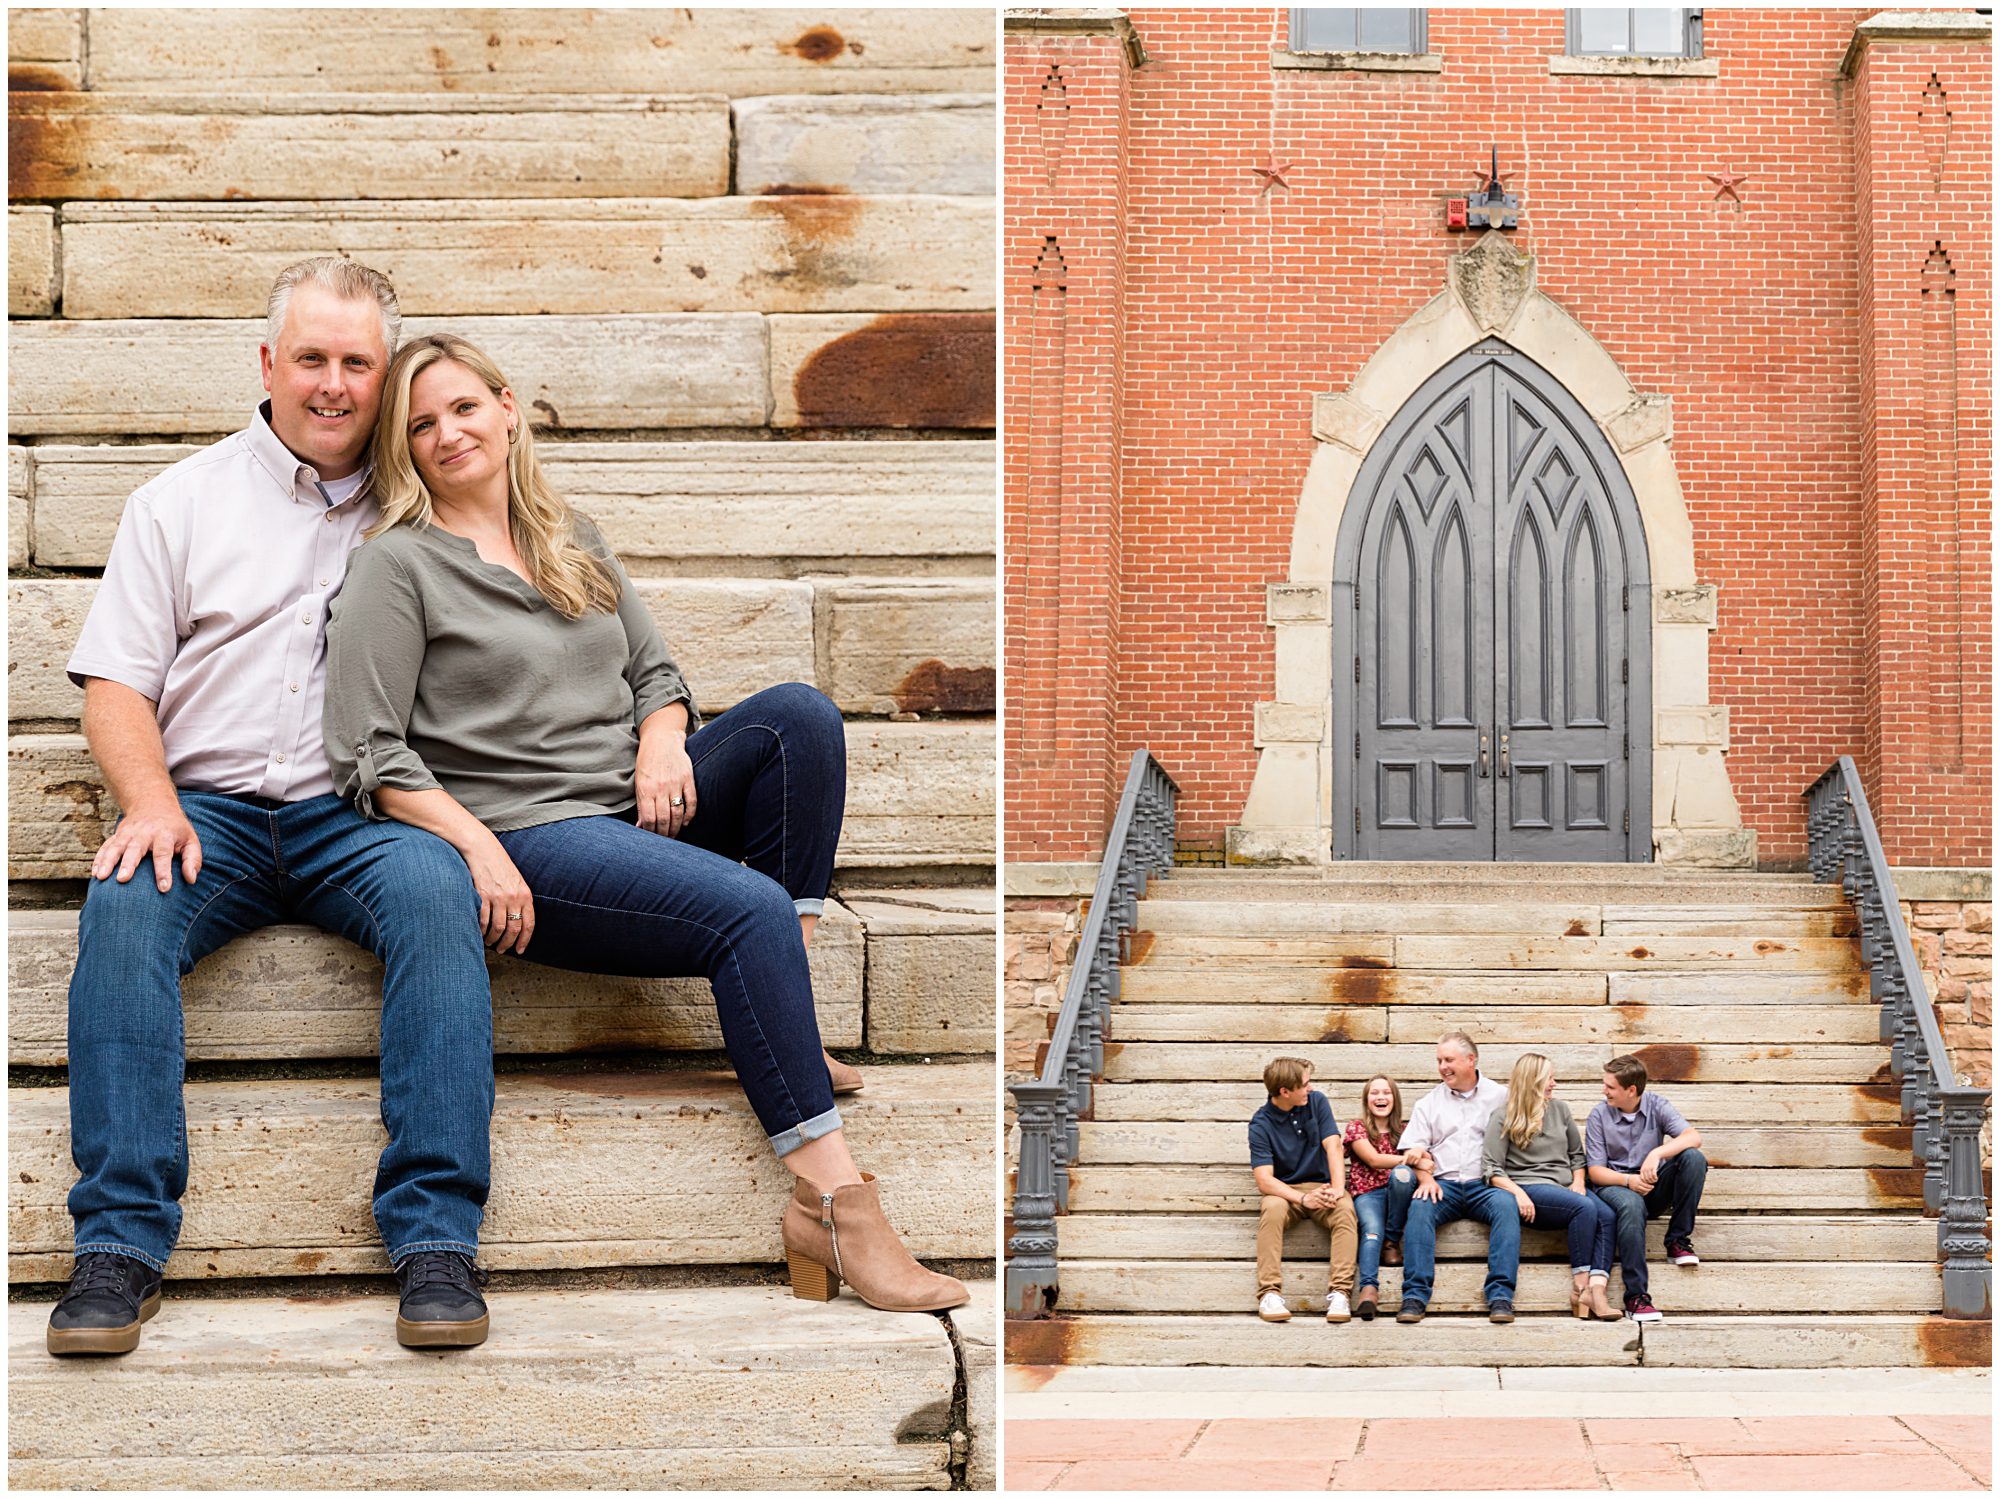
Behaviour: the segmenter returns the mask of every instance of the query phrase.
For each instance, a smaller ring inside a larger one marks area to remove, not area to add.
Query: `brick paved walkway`
[[[1011,1490],[1256,1489],[1295,1490],[1605,1489],[1620,1490],[1986,1490],[1992,1487],[1991,1421],[1983,1415],[1930,1416],[1547,1419],[1529,1418],[1369,1419],[1341,1418],[1129,1420],[1036,1419],[1005,1422],[1005,1487]]]

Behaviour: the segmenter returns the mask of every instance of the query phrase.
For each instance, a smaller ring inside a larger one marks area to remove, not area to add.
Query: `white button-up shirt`
[[[1426,1149],[1435,1157],[1438,1179],[1483,1181],[1481,1166],[1485,1129],[1494,1110],[1504,1107],[1508,1090],[1480,1073],[1473,1089],[1461,1094],[1442,1082],[1417,1104],[1399,1142],[1399,1150]]]
[[[266,402],[249,427],[183,460],[133,493],[127,503],[96,598],[67,669],[74,682],[97,676],[128,686],[156,703],[170,776],[177,787],[299,801],[334,790],[323,743],[326,607],[343,583],[348,557],[378,513],[373,501],[354,498],[349,480],[331,487],[280,442],[269,425]]]

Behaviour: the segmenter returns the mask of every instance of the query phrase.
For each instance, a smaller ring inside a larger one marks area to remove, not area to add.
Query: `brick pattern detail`
[[[1497,143],[1542,288],[1605,345],[1635,386],[1673,399],[1676,465],[1694,526],[1696,576],[1720,588],[1708,700],[1730,709],[1730,777],[1764,861],[1796,864],[1806,853],[1801,790],[1842,751],[1861,761],[1892,861],[1967,866],[1990,858],[1990,55],[1980,43],[1871,43],[1852,81],[1840,62],[1864,10],[1713,10],[1704,29],[1718,78],[1552,77],[1547,59],[1563,52],[1562,12],[1433,8],[1429,23],[1439,74],[1273,70],[1284,10],[1133,11],[1150,63],[1129,72],[1112,38],[1011,34],[1006,45],[1004,295],[1015,328],[1031,315],[1033,269],[1047,237],[1059,237],[1068,275],[1060,501],[1031,486],[1028,349],[1009,340],[1007,662],[1017,710],[1008,721],[1010,858],[1094,857],[1111,812],[1113,784],[1132,747],[1150,746],[1182,786],[1180,836],[1212,841],[1239,818],[1256,766],[1252,705],[1271,696],[1275,666],[1264,588],[1286,576],[1316,393],[1345,389],[1377,347],[1444,285],[1446,259],[1471,241],[1444,228],[1443,197],[1471,187],[1467,150]],[[1052,64],[1063,68],[1066,121],[1061,169],[1045,172],[1038,109]],[[1289,162],[1286,191],[1263,193],[1246,163]],[[1013,538],[1062,552],[1032,575]],[[1950,259],[1949,293],[1924,267],[1935,246]],[[1741,176],[1738,198],[1716,196],[1713,173]],[[1933,454],[1955,432],[1955,463]]]

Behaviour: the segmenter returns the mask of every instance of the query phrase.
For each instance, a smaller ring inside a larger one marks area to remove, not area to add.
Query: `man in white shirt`
[[[469,1346],[485,1339],[488,1318],[473,1264],[489,1179],[489,1128],[494,1096],[490,994],[473,882],[451,845],[406,823],[366,821],[335,793],[322,738],[326,608],[377,509],[365,494],[369,445],[401,321],[392,288],[379,272],[330,256],[290,266],[275,283],[260,360],[268,396],[245,429],[180,462],[131,496],[68,673],[85,691],[82,726],[123,817],[92,863],[69,999],[68,1047],[73,1156],[81,1177],[67,1199],[76,1227],[71,1285],[51,1316],[46,1343],[54,1354],[129,1352],[160,1303],[161,1274],[178,1237],[187,1171],[180,978],[235,936],[282,921],[308,921],[373,951],[385,963],[380,1044],[381,1109],[388,1136],[375,1181],[374,1214],[403,1291],[398,1336],[410,1346]]]
[[[1479,1073],[1477,1047],[1466,1033],[1454,1031],[1440,1037],[1435,1055],[1441,1083],[1418,1103],[1399,1142],[1400,1149],[1422,1153],[1409,1161],[1418,1177],[1403,1236],[1402,1303],[1396,1321],[1407,1324],[1422,1321],[1433,1289],[1436,1229],[1466,1217],[1485,1223],[1489,1232],[1488,1272],[1483,1290],[1491,1322],[1506,1323],[1514,1321],[1513,1300],[1519,1260],[1520,1216],[1512,1194],[1486,1185],[1480,1170],[1486,1124],[1495,1110],[1505,1106],[1506,1088]]]

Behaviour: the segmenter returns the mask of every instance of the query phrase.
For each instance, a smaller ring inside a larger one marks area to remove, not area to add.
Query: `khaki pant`
[[[1357,1223],[1351,1194],[1345,1194],[1331,1206],[1313,1210],[1274,1195],[1262,1195],[1257,1240],[1258,1295],[1282,1289],[1282,1255],[1285,1230],[1291,1223],[1309,1217],[1329,1231],[1331,1238],[1327,1288],[1349,1295],[1354,1287],[1358,1241]],[[1310,1185],[1299,1190],[1310,1191]]]

